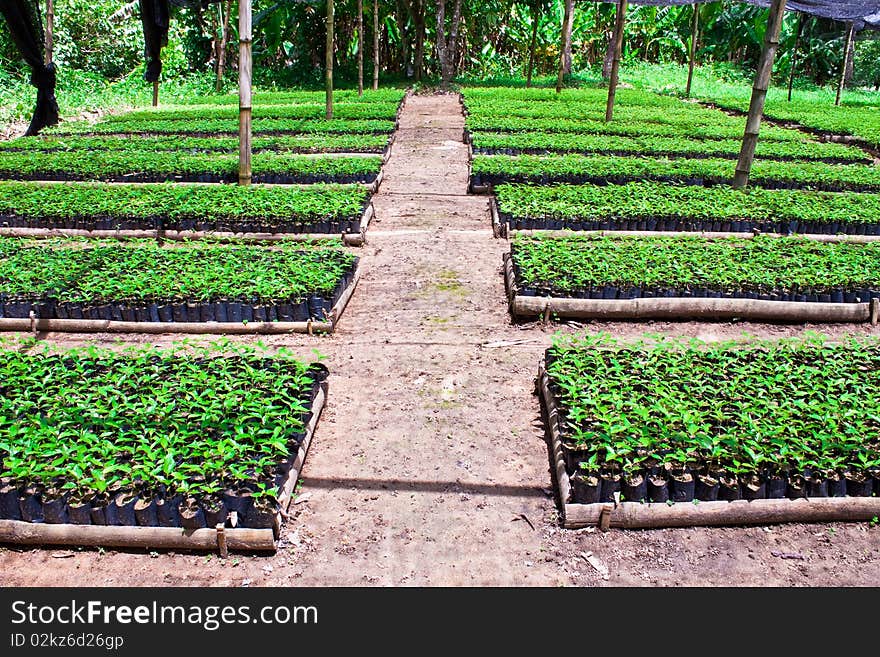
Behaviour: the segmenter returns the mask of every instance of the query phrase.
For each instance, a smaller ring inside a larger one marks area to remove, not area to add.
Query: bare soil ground
[[[513,325],[507,312],[500,262],[509,244],[492,238],[486,197],[466,196],[468,167],[460,104],[456,96],[415,96],[408,101],[376,204],[377,216],[361,254],[366,272],[335,334],[324,339],[290,336],[265,338],[266,344],[289,347],[306,357],[319,348],[331,370],[329,402],[306,461],[299,498],[284,529],[281,549],[273,556],[240,555],[224,560],[204,555],[86,550],[0,548],[0,585],[222,585],[226,586],[351,585],[877,585],[880,581],[880,528],[851,524],[601,532],[562,530],[558,524],[539,403],[533,392],[538,365],[555,332],[605,331],[627,339],[660,332],[706,339],[733,339],[748,334],[770,337],[793,336],[809,329],[832,335],[873,332],[864,326],[772,326],[744,323],[593,323],[583,326]],[[52,344],[82,344],[97,337],[44,335]],[[592,556],[608,569],[607,580],[585,557]],[[118,343],[118,336],[96,336],[107,344]],[[157,345],[171,342],[171,337],[149,340]]]

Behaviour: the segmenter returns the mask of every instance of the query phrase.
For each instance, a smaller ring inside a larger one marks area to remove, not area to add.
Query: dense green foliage
[[[89,123],[83,122],[65,123],[44,132],[50,135],[87,134],[193,134],[206,135],[221,134],[236,135],[238,131],[238,119],[216,119],[214,120],[162,120],[146,121],[142,120]],[[258,119],[253,122],[253,134],[310,134],[333,133],[366,134],[390,134],[395,128],[395,122],[390,120],[354,120],[336,119],[330,120]]]
[[[322,220],[359,218],[370,194],[361,186],[310,185],[306,187],[215,185],[185,185],[163,184],[149,186],[63,183],[45,184],[6,181],[0,183],[0,217],[16,217],[49,220],[73,219],[87,217],[108,217],[118,219],[145,219],[160,217],[174,222],[185,220],[243,222],[249,220],[287,224],[309,224]]]
[[[0,177],[16,179],[38,178],[53,175],[75,180],[105,180],[157,178],[173,180],[177,177],[197,177],[203,174],[210,174],[226,180],[238,179],[238,154],[188,154],[173,152],[132,151],[91,151],[86,159],[79,151],[63,151],[48,153],[28,151],[20,152],[11,151],[0,154]],[[308,156],[284,153],[263,152],[253,155],[253,176],[273,175],[289,177],[314,176],[340,177],[355,176],[375,176],[381,168],[382,160],[379,156],[354,156],[350,157]]]
[[[160,247],[155,242],[141,241],[128,245],[106,242],[86,242],[70,245],[62,241],[39,242],[0,237],[0,292],[10,297],[33,300],[50,298],[65,303],[131,302],[184,300],[213,301],[224,299],[238,299],[263,303],[300,301],[312,293],[328,297],[332,295],[345,272],[352,267],[356,259],[352,253],[336,249],[304,249],[289,246],[278,249],[269,249],[257,246],[222,246],[198,243],[181,247]]]
[[[475,156],[471,172],[495,183],[530,181],[540,182],[599,181],[621,182],[633,180],[664,180],[708,184],[728,182],[733,178],[734,162],[724,159],[678,159],[639,157],[588,156],[567,154],[556,156]],[[811,161],[792,161],[786,162],[756,160],[751,171],[751,183],[759,186],[776,187],[787,184],[800,188],[836,190],[880,190],[880,168],[866,165],[837,165]]]
[[[730,293],[741,291],[761,291],[797,294],[799,290],[880,290],[880,244],[829,243],[799,238],[758,237],[747,239],[736,238],[712,240],[696,237],[661,237],[651,238],[583,236],[572,235],[564,237],[516,237],[511,252],[519,285],[549,291],[552,295],[571,296],[581,290],[611,285],[621,288],[708,289]]]
[[[9,141],[0,141],[0,151],[118,151],[175,151],[196,153],[221,151],[236,152],[240,144],[237,137],[195,137],[182,135],[168,136],[125,135],[93,136],[72,136],[47,136],[23,137]],[[254,152],[268,151],[325,153],[336,152],[353,152],[382,153],[389,143],[388,135],[329,133],[325,134],[305,134],[286,136],[257,136],[251,141]]]
[[[645,136],[627,137],[610,135],[570,134],[547,132],[525,132],[507,133],[477,132],[472,134],[472,145],[478,152],[492,154],[540,153],[567,152],[591,154],[650,155],[693,157],[738,157],[741,146],[741,139],[712,140],[695,140],[691,136],[671,137]],[[759,141],[756,155],[763,159],[796,159],[848,163],[852,162],[871,163],[866,154],[859,149],[841,144],[791,141]]]
[[[728,343],[681,343],[669,338],[657,344],[624,345],[602,336],[558,340],[547,353],[547,370],[560,405],[566,441],[589,455],[580,465],[585,472],[614,471],[630,474],[643,473],[653,467],[693,470],[731,476],[745,482],[752,478],[789,473],[800,478],[808,469],[819,480],[848,471],[866,473],[880,466],[880,396],[880,347],[875,340],[837,344],[814,341],[756,341],[748,346]]]
[[[587,221],[648,218],[673,218],[685,220],[741,220],[759,222],[880,223],[880,195],[852,193],[843,194],[794,190],[770,190],[751,188],[745,192],[722,186],[709,187],[684,186],[644,182],[621,185],[554,185],[550,186],[500,185],[495,190],[501,212],[515,218],[551,218]]]
[[[0,478],[20,487],[28,486],[44,492],[44,499],[68,493],[72,502],[89,501],[94,496],[130,490],[147,496],[180,494],[200,498],[219,495],[228,488],[250,487],[258,496],[274,502],[276,470],[298,447],[312,395],[314,376],[308,365],[283,353],[271,358],[261,357],[254,349],[242,347],[194,354],[176,350],[131,350],[122,354],[92,348],[60,353],[32,355],[5,348],[0,356]]]

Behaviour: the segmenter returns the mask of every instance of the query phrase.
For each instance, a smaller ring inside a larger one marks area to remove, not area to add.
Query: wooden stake
[[[788,87],[788,102],[791,102],[792,99],[793,83],[796,71],[797,59],[800,41],[802,35],[803,25],[803,14],[799,14],[796,37],[792,54],[792,59]]]
[[[239,185],[247,186],[251,184],[252,174],[252,0],[240,0],[239,7],[239,37],[240,41],[239,56],[239,138],[240,142],[239,153]]]
[[[215,86],[215,91],[219,93],[222,90],[223,80],[225,73],[227,46],[229,36],[229,23],[231,11],[231,0],[226,0],[223,4],[222,28],[220,41],[218,51],[218,57],[217,76]]]
[[[626,14],[628,6],[628,0],[618,0],[616,15],[614,38],[614,56],[609,84],[608,96],[606,108],[605,121],[609,122],[613,119],[613,115],[616,92],[619,80],[619,70],[624,34]]]
[[[536,4],[532,6],[534,13],[532,17],[533,22],[529,53],[529,58],[527,72],[527,79],[526,86],[527,88],[531,87],[535,56],[536,44],[539,22],[541,15],[541,6]]]
[[[46,0],[46,18],[45,41],[45,64],[48,65],[53,62],[54,38],[54,0]]]
[[[841,101],[843,90],[845,86],[847,70],[850,63],[850,52],[852,47],[852,43],[854,35],[854,23],[850,23],[847,33],[844,49],[844,54],[837,91],[836,95],[835,106],[839,106]]]
[[[325,68],[326,117],[327,121],[333,119],[333,75],[334,53],[334,0],[327,0],[326,31]]]
[[[770,11],[764,42],[764,46],[753,87],[746,126],[733,184],[734,188],[743,188],[747,186],[757,144],[767,92],[769,85],[776,51],[778,47],[786,0],[773,0]]]
[[[373,82],[372,86],[373,90],[377,90],[379,82],[380,56],[379,48],[380,42],[379,25],[380,27],[379,15],[378,0],[374,0],[373,7],[373,25],[374,29],[373,40]]]
[[[699,28],[699,19],[700,3],[693,5],[692,29],[689,56],[689,62],[688,75],[686,87],[686,97],[690,98],[694,71]]]
[[[153,82],[152,99],[152,107],[158,107],[159,89],[159,81],[157,80]]]
[[[364,59],[363,55],[364,47],[364,35],[363,6],[363,0],[358,0],[358,87],[358,97],[363,96],[364,84]]]
[[[560,55],[556,92],[560,94],[563,87],[565,68],[565,53],[569,46],[568,41],[570,37],[567,27],[571,18],[570,11],[573,11],[573,3],[564,2],[564,14],[562,28]]]

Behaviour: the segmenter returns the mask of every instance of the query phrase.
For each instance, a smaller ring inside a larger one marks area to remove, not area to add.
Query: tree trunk
[[[560,60],[559,65],[556,92],[560,93],[563,87],[564,77],[566,73],[565,66],[565,52],[570,50],[570,40],[571,36],[567,29],[568,24],[571,22],[571,18],[573,11],[573,2],[566,0],[564,6],[564,14],[561,32]]]
[[[226,60],[227,44],[229,37],[229,23],[231,11],[231,0],[226,0],[223,4],[223,18],[222,29],[218,52],[217,76],[215,88],[218,93],[221,91],[225,74]]]
[[[750,173],[758,138],[767,92],[770,82],[775,54],[778,47],[786,0],[773,0],[770,11],[763,49],[752,93],[746,126],[733,184],[734,188],[744,188],[748,184]]]
[[[850,23],[848,29],[844,49],[844,58],[841,67],[841,71],[836,95],[835,106],[839,106],[841,101],[843,91],[848,79],[851,75],[853,45],[854,27],[854,23]]]
[[[362,97],[364,88],[364,27],[363,0],[358,0],[358,87],[358,95]]]
[[[619,68],[624,37],[626,16],[628,5],[628,0],[618,0],[614,32],[614,42],[613,59],[606,108],[605,121],[608,122],[612,120],[618,82]]]
[[[795,41],[793,50],[788,87],[788,103],[792,100],[793,83],[796,72],[798,52],[803,29],[803,14],[799,14]]]
[[[698,3],[693,6],[691,40],[689,54],[688,74],[686,88],[686,97],[690,99],[695,63],[697,44],[699,33],[699,18],[700,4]]]
[[[539,22],[541,15],[541,9],[540,5],[535,5],[533,8],[534,10],[532,31],[530,43],[526,87],[531,87],[532,76],[534,67],[536,45]]]
[[[250,186],[252,179],[252,5],[251,0],[240,0],[239,5],[239,108],[239,185]]]
[[[54,40],[54,0],[46,0],[46,18],[45,41],[45,64],[47,65],[53,62]]]
[[[326,107],[326,119],[330,121],[333,117],[333,76],[334,54],[334,24],[335,20],[334,11],[334,0],[327,0],[326,31],[325,66],[325,85]]]
[[[606,80],[610,79],[614,56],[614,32],[613,30],[607,33],[607,47],[603,61],[602,72],[602,77]]]
[[[444,91],[448,91],[453,80],[454,76],[455,55],[461,18],[461,0],[455,0],[451,24],[448,36],[446,32],[446,0],[437,0],[437,48],[441,66],[441,87]]]
[[[373,25],[374,29],[373,40],[373,82],[372,86],[373,90],[377,90],[379,81],[380,57],[379,49],[380,43],[379,24],[380,26],[379,15],[378,0],[374,0],[373,7]]]
[[[414,12],[414,21],[416,30],[414,52],[414,74],[417,81],[421,81],[424,70],[424,49],[426,37],[426,6],[424,0],[419,0],[415,3]]]
[[[565,14],[567,18],[564,22],[564,29],[565,33],[563,53],[563,69],[564,75],[570,75],[572,70],[572,42],[574,11],[574,0],[565,0]]]

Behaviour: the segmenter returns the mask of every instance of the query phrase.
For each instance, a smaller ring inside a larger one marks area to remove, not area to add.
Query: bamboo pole
[[[850,63],[850,52],[852,47],[852,43],[854,35],[854,23],[851,22],[849,25],[845,42],[844,53],[837,91],[836,95],[835,106],[839,106],[841,101],[843,91],[845,86],[847,70]]]
[[[628,6],[628,0],[618,0],[614,32],[614,56],[609,84],[607,103],[606,108],[605,121],[610,122],[613,118],[613,114],[617,88],[619,80],[619,69],[624,36],[626,14]]]
[[[769,86],[776,51],[778,47],[786,0],[773,0],[771,5],[767,28],[764,40],[764,46],[753,87],[748,115],[741,149],[735,173],[733,185],[736,189],[747,187],[758,139],[766,97]]]
[[[333,117],[333,81],[334,47],[334,0],[327,0],[326,31],[325,66],[325,84],[326,106],[326,119],[330,121]]]
[[[54,10],[54,0],[46,0],[46,18],[45,41],[45,64],[48,65],[53,62],[54,46],[54,21],[55,17]]]
[[[693,11],[691,31],[691,39],[689,53],[689,60],[688,75],[686,87],[686,97],[690,98],[695,65],[696,52],[697,46],[699,27],[699,20],[700,2],[693,5]]]
[[[15,332],[127,333],[158,334],[236,335],[260,334],[319,333],[329,333],[333,331],[333,322],[248,322],[134,322],[107,320],[75,319],[33,319],[0,318],[0,331]]]
[[[560,55],[558,74],[556,89],[556,93],[560,93],[563,87],[565,70],[565,53],[569,46],[569,40],[571,36],[567,29],[568,24],[572,17],[570,12],[573,12],[573,3],[564,2],[564,14],[562,28]]]
[[[240,0],[239,7],[239,119],[239,185],[247,186],[251,184],[252,176],[252,0]]]
[[[536,4],[532,7],[534,11],[534,15],[532,17],[533,22],[530,43],[526,87],[529,88],[532,86],[532,77],[533,73],[536,47],[537,35],[541,13],[541,6]]]
[[[222,26],[221,35],[218,52],[218,59],[217,76],[214,90],[218,93],[222,90],[223,80],[225,73],[227,46],[229,35],[229,25],[231,10],[231,0],[225,0],[224,4],[217,7],[222,7]]]
[[[699,318],[731,319],[736,318],[774,322],[848,322],[868,322],[871,318],[871,303],[834,303],[775,301],[734,298],[703,298],[683,297],[616,300],[514,296],[512,307],[513,315],[525,317],[535,317],[548,312],[561,318],[588,319],[599,318],[604,319]]]
[[[378,0],[374,0],[373,5],[373,79],[372,88],[374,91],[378,89],[379,81],[380,57],[380,36],[379,32],[380,26],[379,15]]]
[[[65,545],[69,546],[131,548],[214,550],[219,549],[217,529],[211,528],[192,530],[170,527],[139,527],[30,523],[12,520],[0,520],[0,543],[31,545]],[[276,551],[273,529],[226,528],[224,532],[227,549],[239,551]]]
[[[793,50],[790,74],[789,78],[787,99],[790,103],[792,101],[793,83],[796,71],[798,53],[803,27],[803,14],[799,14],[795,41]]]
[[[357,4],[358,16],[358,91],[358,97],[363,96],[364,86],[364,31],[363,0],[358,0]]]

